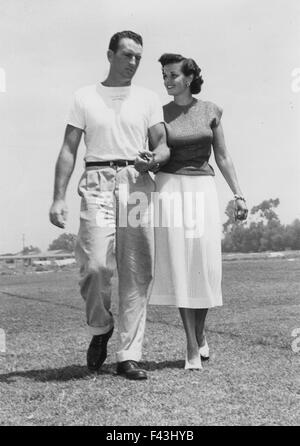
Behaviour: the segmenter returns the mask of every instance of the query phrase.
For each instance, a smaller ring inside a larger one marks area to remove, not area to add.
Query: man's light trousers
[[[78,191],[81,197],[80,227],[76,249],[76,256],[80,266],[80,283],[81,293],[86,305],[87,322],[91,335],[97,335],[106,333],[113,327],[114,323],[112,314],[110,310],[112,289],[111,282],[116,264],[119,278],[119,295],[118,342],[117,361],[133,360],[137,361],[141,360],[143,338],[145,329],[146,311],[149,287],[153,277],[154,242],[150,208],[151,194],[154,190],[154,182],[148,173],[139,174],[133,166],[121,167],[101,167],[86,168],[79,184]]]

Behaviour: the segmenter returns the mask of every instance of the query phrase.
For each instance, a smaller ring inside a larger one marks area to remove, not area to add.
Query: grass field
[[[96,377],[88,374],[85,363],[86,350],[89,342],[85,326],[84,307],[78,292],[76,272],[44,273],[0,277],[0,327],[6,331],[7,351],[0,354],[0,425],[104,425],[108,426],[153,425],[191,426],[214,425],[300,425],[300,354],[292,351],[292,331],[300,326],[299,292],[300,288],[300,258],[291,261],[287,259],[246,260],[223,263],[223,284],[224,306],[210,311],[207,322],[207,334],[212,356],[202,372],[183,371],[185,346],[183,330],[176,309],[149,306],[144,348],[143,366],[148,370],[149,380],[140,382],[132,382],[115,375],[116,331],[109,344],[109,355],[101,373]],[[112,313],[117,314],[116,293]]]

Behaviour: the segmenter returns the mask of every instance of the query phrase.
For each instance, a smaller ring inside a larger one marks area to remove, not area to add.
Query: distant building
[[[10,269],[14,269],[20,267],[49,266],[62,266],[71,264],[76,262],[75,258],[74,253],[65,252],[60,250],[55,251],[49,251],[31,254],[23,255],[20,253],[12,255],[0,255],[0,267],[7,267]]]

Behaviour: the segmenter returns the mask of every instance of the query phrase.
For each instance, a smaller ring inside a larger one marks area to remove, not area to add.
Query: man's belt
[[[108,166],[112,167],[116,166],[121,167],[125,167],[129,165],[134,165],[135,161],[133,160],[112,160],[110,161],[96,161],[86,162],[85,165],[87,167],[95,167]]]

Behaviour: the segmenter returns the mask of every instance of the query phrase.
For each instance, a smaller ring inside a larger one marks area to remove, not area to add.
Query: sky
[[[110,37],[117,31],[130,29],[142,34],[144,41],[144,55],[133,83],[152,89],[158,93],[163,104],[171,100],[164,91],[158,59],[163,52],[176,52],[195,59],[201,68],[204,81],[199,98],[214,102],[223,108],[223,125],[227,147],[234,163],[240,185],[250,208],[268,198],[280,198],[278,213],[283,223],[287,224],[300,217],[300,125],[300,80],[297,84],[297,73],[300,78],[300,0],[190,0],[186,3],[167,0],[115,0],[111,2],[99,0],[0,0],[0,254],[21,251],[25,239],[25,245],[35,245],[46,251],[51,241],[64,232],[78,233],[80,199],[76,187],[83,171],[84,143],[80,146],[76,167],[68,187],[67,200],[69,211],[68,223],[64,231],[51,225],[48,219],[48,212],[52,201],[55,163],[61,146],[74,91],[82,86],[104,80],[108,70],[106,53]],[[211,158],[211,163],[215,169],[222,221],[225,208],[233,194]]]

